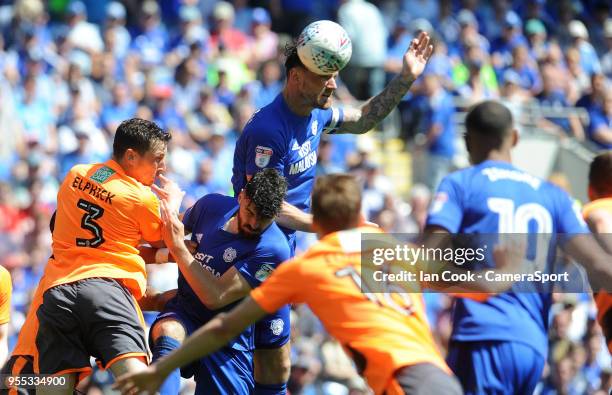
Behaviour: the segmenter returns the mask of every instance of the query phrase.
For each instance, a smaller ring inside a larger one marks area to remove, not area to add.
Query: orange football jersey
[[[114,160],[99,164],[74,166],[67,175],[58,191],[58,202],[53,232],[53,252],[32,300],[26,321],[20,332],[13,355],[34,355],[34,369],[38,373],[37,352],[35,340],[38,329],[37,311],[43,300],[44,292],[51,287],[93,277],[115,278],[128,288],[135,298],[139,299],[146,291],[146,272],[144,260],[140,257],[137,247],[142,240],[157,241],[161,239],[161,223],[158,199],[150,189],[127,175]]]
[[[612,309],[612,294],[605,292],[599,292],[595,294],[595,300],[598,311],[598,321],[604,329],[604,332],[608,334],[612,334],[612,328],[605,326],[607,325],[604,321],[604,316],[607,314],[612,314],[609,309]],[[592,201],[583,207],[583,215],[586,220],[590,214],[598,210],[603,210],[609,212],[612,216],[612,198],[603,198]],[[608,336],[608,348],[612,354],[612,337]]]
[[[4,324],[9,322],[10,316],[11,299],[12,289],[12,284],[10,274],[4,267],[0,266],[0,324]]]
[[[45,273],[47,288],[87,278],[98,277],[116,278],[122,282],[138,300],[144,293],[146,288],[146,273],[144,260],[139,256],[137,247],[142,240],[154,242],[161,239],[161,223],[158,200],[149,187],[145,186],[125,174],[121,167],[113,159],[104,163],[92,165],[78,165],[72,168],[64,180],[58,192],[58,203],[53,234],[53,254],[48,263]]]
[[[286,303],[305,303],[322,322],[328,332],[338,340],[355,362],[358,369],[376,394],[393,393],[396,385],[393,379],[394,372],[399,368],[419,363],[432,363],[450,372],[435,346],[426,317],[422,295],[414,293],[383,294],[379,293],[363,293],[361,287],[361,233],[382,233],[375,228],[360,228],[334,233],[326,236],[304,254],[280,265],[262,285],[251,292],[251,296],[266,312],[274,312]]]

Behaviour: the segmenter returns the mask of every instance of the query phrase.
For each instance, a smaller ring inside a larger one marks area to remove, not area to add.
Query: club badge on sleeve
[[[263,146],[257,146],[256,149],[255,163],[258,167],[263,168],[264,168],[269,164],[273,151],[271,148]]]

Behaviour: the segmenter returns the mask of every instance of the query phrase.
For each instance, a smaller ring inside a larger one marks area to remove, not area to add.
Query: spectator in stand
[[[457,87],[457,92],[460,97],[472,104],[485,100],[499,97],[499,93],[497,79],[495,72],[489,62],[488,55],[482,52],[479,46],[472,46],[468,48],[464,63],[456,66],[453,71],[453,79]]]
[[[520,18],[514,11],[510,10],[505,14],[502,35],[491,43],[492,63],[496,70],[502,70],[511,65],[512,61],[512,54],[515,47],[520,46],[527,46],[528,44],[522,33],[522,23]]]
[[[523,16],[523,20],[527,21],[532,20],[538,20],[542,25],[546,31],[553,31],[556,23],[557,23],[547,10],[546,4],[546,0],[533,0],[522,4],[525,11]]]
[[[524,45],[517,45],[512,50],[512,62],[508,70],[513,70],[520,76],[521,82],[520,84],[522,88],[529,91],[533,96],[542,90],[542,84],[538,69],[534,59],[530,58],[529,55],[528,47]]]
[[[574,102],[588,91],[590,86],[590,76],[583,70],[581,62],[580,53],[576,47],[569,47],[566,52],[566,58],[567,68],[569,72],[569,76],[570,85],[572,86],[570,91],[575,95],[570,102]]]
[[[140,32],[134,39],[132,43],[132,49],[138,54],[143,64],[150,65],[158,65],[162,63],[164,56],[164,50],[168,42],[168,35],[165,27],[161,24],[159,7],[156,1],[152,0],[146,0],[142,4],[139,16],[140,22]]]
[[[110,30],[114,36],[115,42],[113,53],[116,57],[122,59],[127,55],[131,42],[131,37],[125,25],[126,23],[126,10],[123,4],[118,1],[113,1],[107,4],[106,9],[105,36]]]
[[[605,25],[604,32],[606,47],[603,55],[602,53],[602,71],[608,78],[612,78],[612,17],[606,20]]]
[[[547,32],[544,24],[539,19],[529,19],[525,26],[525,31],[529,45],[530,55],[531,58],[538,62],[544,61],[549,51],[549,47],[547,37]]]
[[[271,19],[269,13],[263,8],[258,7],[252,10],[251,34],[252,38],[251,48],[252,54],[250,59],[253,63],[254,68],[263,62],[276,58],[279,44],[279,39],[277,34],[271,30]]]
[[[59,179],[63,180],[67,173],[74,165],[79,164],[99,163],[108,159],[107,157],[103,157],[98,153],[92,150],[89,134],[87,132],[76,130],[74,134],[78,142],[75,150],[59,156],[59,164],[60,170]]]
[[[112,136],[121,122],[126,119],[133,117],[136,111],[136,104],[129,95],[129,93],[127,85],[123,83],[117,83],[112,90],[112,102],[103,105],[101,116],[102,125],[109,136]],[[84,162],[87,163],[95,163],[93,162]]]
[[[221,47],[225,48],[228,53],[242,60],[248,60],[250,55],[248,37],[241,31],[233,27],[233,23],[235,14],[233,5],[226,1],[219,1],[215,6],[212,16],[212,21],[210,41],[211,50],[215,53],[221,52]]]
[[[439,6],[439,19],[436,25],[436,29],[441,35],[444,41],[449,45],[454,44],[459,38],[460,27],[457,21],[453,12],[453,2],[450,0],[441,0]]]
[[[256,109],[258,109],[272,102],[274,99],[282,89],[283,85],[281,67],[276,59],[271,59],[262,63],[259,70],[260,78],[253,83],[253,103]]]
[[[584,140],[584,131],[579,119],[574,115],[567,116],[565,109],[569,104],[561,87],[559,82],[554,79],[554,73],[550,67],[545,65],[541,70],[543,83],[542,91],[536,96],[541,106],[546,107],[548,111],[556,111],[557,116],[551,116],[540,120],[539,126],[547,131],[562,137],[570,135],[580,141]]]
[[[341,0],[342,4],[338,11],[338,21],[346,30],[352,42],[352,54],[349,64],[342,70],[341,74],[343,81],[352,95],[359,100],[365,100],[381,92],[385,86],[384,64],[386,56],[386,46],[387,30],[384,24],[382,16],[378,8],[371,3],[361,0]],[[364,26],[369,26],[365,30]]]
[[[478,31],[479,27],[477,19],[471,11],[464,9],[458,13],[457,20],[460,26],[459,40],[449,48],[449,55],[453,63],[459,63],[466,55],[467,49],[472,46],[479,46],[484,53],[489,53],[490,47],[489,41],[484,36],[480,35]]]
[[[612,149],[612,91],[608,90],[605,96],[602,110],[595,110],[590,113],[590,122],[588,128],[588,138],[600,149]]]
[[[201,160],[196,173],[197,174],[195,182],[189,184],[186,189],[186,194],[182,204],[187,208],[191,207],[201,197],[211,193],[218,193],[225,194],[228,189],[227,185],[222,185],[215,180],[214,173],[214,162],[210,157],[206,157]]]
[[[595,73],[601,73],[601,66],[595,49],[589,41],[589,34],[587,29],[583,22],[579,20],[572,20],[568,26],[568,31],[572,39],[572,47],[576,48],[580,55],[580,64],[585,73],[589,76]]]
[[[73,1],[68,5],[67,12],[67,19],[70,30],[68,37],[68,41],[76,48],[93,52],[101,52],[103,48],[103,42],[101,37],[99,28],[97,25],[87,22],[87,10],[84,3],[80,1]]]
[[[330,174],[339,173],[343,172],[344,169],[335,165],[332,161],[333,146],[333,142],[328,138],[322,139],[319,146],[317,163],[316,166],[316,175],[319,176]]]
[[[584,108],[589,112],[596,111],[603,111],[603,104],[606,92],[610,87],[610,83],[606,79],[606,77],[602,74],[595,73],[591,77],[590,91],[583,95],[575,104],[575,106]]]
[[[426,98],[426,108],[422,130],[425,135],[425,147],[428,153],[427,158],[427,169],[426,184],[432,191],[436,189],[441,179],[451,171],[452,167],[452,161],[455,151],[455,128],[452,120],[455,110],[451,95],[445,90],[440,81],[440,76],[433,70],[431,70],[423,76],[424,94]]]

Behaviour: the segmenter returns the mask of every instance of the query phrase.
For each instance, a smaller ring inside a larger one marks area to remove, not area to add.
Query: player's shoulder
[[[236,207],[238,203],[236,198],[217,193],[212,193],[203,196],[197,200],[193,207],[196,212],[200,213],[206,210],[206,217],[210,218],[224,215],[228,210]]]
[[[242,133],[248,135],[255,133],[260,134],[260,133],[271,134],[272,130],[280,128],[282,123],[282,109],[278,104],[276,98],[274,101],[256,111],[247,122]]]
[[[285,235],[278,225],[274,221],[262,234],[257,245],[257,249],[260,252],[272,255],[280,258],[284,260],[288,259],[290,257],[291,253],[289,244]]]

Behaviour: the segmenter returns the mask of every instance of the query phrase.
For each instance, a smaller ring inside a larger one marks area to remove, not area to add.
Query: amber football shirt
[[[322,322],[328,332],[338,340],[355,362],[358,369],[376,394],[381,394],[391,386],[394,372],[399,368],[419,363],[433,363],[448,372],[448,368],[436,348],[426,318],[423,300],[420,294],[412,293],[394,294],[366,294],[361,291],[360,284],[361,257],[359,249],[361,244],[360,232],[379,232],[373,228],[361,228],[329,234],[304,254],[280,265],[262,285],[251,292],[251,296],[266,312],[273,312],[286,303],[306,303]]]

